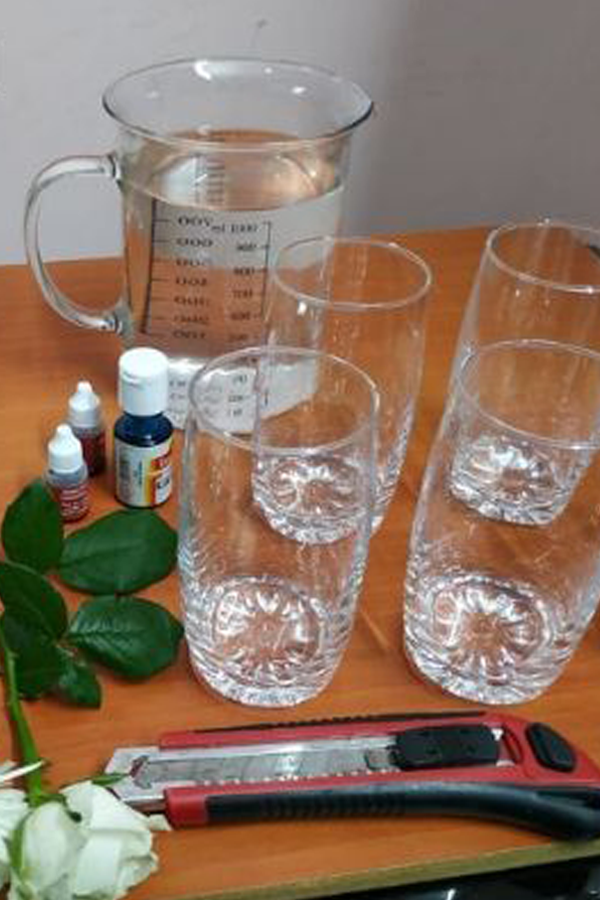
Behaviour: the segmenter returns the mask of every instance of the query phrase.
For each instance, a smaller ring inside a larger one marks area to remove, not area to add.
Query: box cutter
[[[163,734],[157,746],[117,748],[105,771],[125,775],[111,787],[117,796],[141,811],[164,811],[174,827],[257,820],[353,816],[425,814],[478,817],[499,820],[562,838],[587,839],[600,836],[600,768],[547,725],[491,712],[468,711],[375,716]]]

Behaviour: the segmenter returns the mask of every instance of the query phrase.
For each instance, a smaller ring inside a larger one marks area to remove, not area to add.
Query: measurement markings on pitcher
[[[144,332],[155,337],[171,337],[184,341],[200,342],[212,338],[227,346],[242,345],[255,337],[262,310],[270,241],[270,222],[263,220],[240,219],[240,214],[209,213],[182,208],[175,214],[170,206],[170,215],[161,214],[161,203],[156,201],[154,211],[152,233],[152,252],[150,278],[150,297]]]

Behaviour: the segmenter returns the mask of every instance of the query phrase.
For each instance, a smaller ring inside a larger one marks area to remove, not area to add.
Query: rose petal
[[[26,800],[25,793],[19,789],[5,788],[0,791],[0,839],[7,839],[12,833],[14,829],[28,811],[28,806]]]
[[[70,809],[79,814],[86,825],[91,817],[93,801],[93,786],[90,780],[69,785],[60,792],[67,798],[67,803]]]
[[[95,900],[114,900],[125,895],[128,889],[142,881],[157,869],[157,857],[152,852],[127,858],[129,844],[122,833],[95,832],[90,836],[79,858],[73,886],[74,894],[81,897],[93,896]]]
[[[146,820],[148,825],[152,831],[160,831],[165,832],[172,831],[172,828],[165,815],[159,814],[146,815]]]
[[[4,886],[8,879],[10,869],[8,853],[6,843],[2,841],[0,844],[0,887]]]
[[[114,829],[145,834],[148,830],[148,824],[146,818],[126,805],[105,788],[88,782],[83,782],[66,788],[63,792],[67,798],[69,807],[82,815],[85,823],[91,830]]]
[[[96,898],[113,898],[116,894],[117,881],[122,853],[122,843],[117,836],[110,834],[100,834],[88,839],[77,861],[77,866],[74,873],[73,888],[74,894],[80,896],[92,895]]]
[[[158,869],[158,857],[153,852],[144,857],[138,858],[125,862],[121,869],[117,886],[116,898],[120,898],[124,896],[130,888],[144,880],[150,875]]]
[[[63,791],[70,809],[81,816],[80,828],[86,842],[77,862],[73,889],[77,897],[98,900],[114,900],[125,895],[129,888],[142,881],[158,868],[158,858],[152,851],[152,828],[169,829],[163,816],[155,816],[150,819],[131,809],[104,787],[86,781],[66,787]]]
[[[0,791],[0,888],[7,882],[10,872],[8,849],[8,842],[17,826],[27,813],[28,809],[25,794],[22,790],[5,788]]]
[[[20,871],[14,874],[11,884],[11,894],[16,890],[15,896],[19,896],[19,882],[26,887],[21,890],[27,896],[27,891],[34,896],[58,898],[62,896],[69,897],[69,877],[72,865],[81,848],[82,840],[78,826],[72,820],[63,805],[55,800],[41,805],[28,814],[24,822],[22,838],[22,863]],[[51,889],[52,893],[44,894]]]

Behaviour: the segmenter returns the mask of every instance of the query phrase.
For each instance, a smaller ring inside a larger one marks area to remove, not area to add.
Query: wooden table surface
[[[144,684],[125,684],[103,672],[104,701],[101,710],[73,710],[50,698],[31,703],[27,708],[42,753],[52,760],[51,774],[55,785],[86,776],[101,769],[116,745],[150,744],[162,730],[240,725],[255,722],[421,710],[464,709],[467,705],[422,682],[406,663],[401,648],[400,611],[407,539],[425,459],[443,404],[446,379],[457,329],[485,237],[483,229],[404,236],[402,242],[423,255],[434,269],[435,289],[429,317],[427,357],[420,408],[400,486],[385,524],[372,542],[369,566],[352,643],[332,684],[320,697],[293,710],[257,710],[241,707],[210,694],[191,674],[183,647],[178,663]],[[559,843],[507,826],[455,819],[409,818],[230,825],[158,835],[161,870],[131,894],[138,900],[208,897],[311,897],[590,855],[600,852],[600,843]],[[78,379],[90,379],[102,397],[108,422],[115,420],[116,363],[120,349],[117,337],[76,329],[46,309],[25,266],[0,267],[0,385],[3,419],[0,431],[0,509],[44,469],[45,443],[54,425],[63,418],[67,399]],[[552,725],[600,760],[600,637],[594,624],[563,677],[544,697],[511,711]],[[58,263],[55,271],[62,287],[88,306],[105,306],[117,293],[118,276],[111,262]],[[178,612],[178,591],[176,575],[142,593]],[[94,486],[94,516],[115,508],[108,478]],[[10,756],[10,735],[5,721],[0,731],[0,758]],[[161,511],[175,525],[176,510],[173,499]],[[64,590],[70,604],[77,599]]]

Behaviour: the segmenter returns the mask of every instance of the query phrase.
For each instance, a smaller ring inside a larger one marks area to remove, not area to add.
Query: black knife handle
[[[600,836],[600,789],[591,787],[571,788],[562,793],[555,787],[548,789],[500,783],[448,782],[410,782],[336,787],[329,789],[280,790],[272,792],[207,796],[205,803],[209,823],[362,816],[431,815],[471,817],[501,821],[564,839],[589,839]]]

